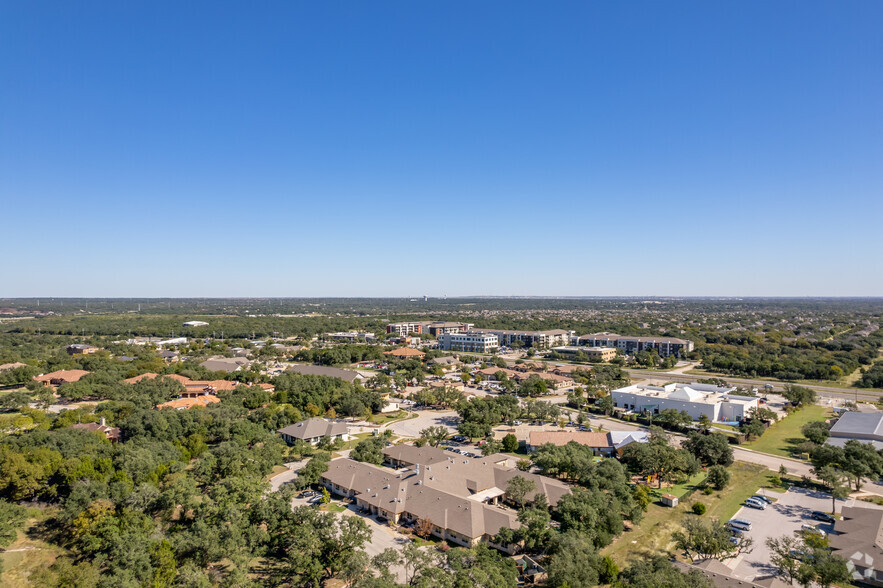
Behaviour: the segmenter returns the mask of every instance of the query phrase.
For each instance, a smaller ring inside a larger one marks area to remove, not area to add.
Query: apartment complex
[[[695,383],[687,384],[673,383],[663,386],[654,386],[637,384],[611,391],[611,396],[615,407],[621,408],[639,413],[649,412],[656,415],[663,409],[673,409],[686,412],[695,420],[704,414],[713,422],[737,422],[747,417],[750,410],[758,407],[758,399],[754,397],[739,396],[732,394],[736,389],[732,387],[720,387],[712,385]]]
[[[471,547],[482,541],[508,553],[515,552],[515,546],[495,544],[494,537],[504,528],[517,529],[520,525],[515,511],[502,506],[509,481],[518,476],[534,481],[536,489],[526,499],[531,499],[539,493],[544,494],[552,507],[571,490],[564,484],[551,478],[520,471],[510,466],[511,457],[500,454],[475,458],[468,458],[436,448],[400,445],[385,448],[386,461],[397,470],[343,458],[332,460],[319,481],[333,493],[354,499],[357,506],[365,512],[385,518],[395,524],[401,521],[430,521],[433,526],[432,534],[452,543]]]
[[[694,343],[688,340],[668,337],[649,337],[623,336],[606,332],[601,332],[572,338],[571,343],[575,345],[593,347],[611,347],[621,349],[627,354],[633,355],[641,351],[648,351],[655,349],[662,358],[671,355],[681,356],[694,350]]]
[[[553,351],[561,355],[575,357],[582,353],[591,360],[595,360],[599,361],[608,362],[616,357],[617,351],[615,347],[571,346],[560,346],[552,348]]]
[[[410,334],[418,334],[427,333],[434,336],[438,336],[447,333],[457,333],[469,331],[474,325],[470,323],[455,322],[447,321],[420,321],[416,322],[391,323],[387,325],[386,332],[400,336],[404,336]]]
[[[473,352],[476,353],[490,353],[499,348],[499,340],[496,335],[469,331],[464,333],[444,333],[438,337],[438,342],[441,349],[447,351]]]
[[[500,345],[511,347],[517,340],[525,347],[543,348],[544,349],[567,344],[572,336],[574,331],[559,329],[540,331],[527,331],[495,329],[477,329],[473,332],[488,334],[492,334],[498,337]]]

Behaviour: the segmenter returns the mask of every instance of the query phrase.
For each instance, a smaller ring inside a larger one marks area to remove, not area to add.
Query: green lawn
[[[706,472],[700,472],[695,475],[683,483],[680,484],[676,484],[669,488],[663,488],[659,495],[666,493],[681,498],[690,491],[694,491],[701,488],[706,477]]]
[[[761,452],[786,457],[793,457],[793,449],[800,443],[804,441],[801,431],[802,426],[812,421],[822,421],[831,416],[831,412],[828,408],[816,405],[812,405],[793,413],[776,423],[766,430],[760,438],[744,444],[745,447]]]
[[[773,472],[759,465],[737,462],[729,468],[731,475],[730,485],[722,491],[707,495],[696,491],[674,508],[664,507],[657,503],[651,504],[641,523],[623,534],[611,545],[602,550],[604,554],[609,555],[621,566],[625,566],[631,561],[659,554],[672,555],[675,550],[671,535],[680,528],[682,520],[688,516],[694,516],[690,510],[694,502],[701,502],[706,505],[707,511],[704,517],[728,520],[738,511],[744,499],[755,493],[761,488],[784,491],[784,488],[773,488],[769,483],[769,479]],[[688,482],[685,487],[694,482]]]

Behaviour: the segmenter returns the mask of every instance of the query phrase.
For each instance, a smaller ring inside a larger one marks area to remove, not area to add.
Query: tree
[[[688,439],[682,443],[682,447],[698,458],[703,465],[710,466],[716,465],[729,466],[733,463],[733,450],[729,443],[727,436],[719,433],[703,434],[691,432]]]
[[[711,558],[723,561],[735,557],[741,552],[750,551],[754,541],[744,534],[735,543],[731,541],[732,534],[727,526],[718,519],[701,519],[697,517],[689,517],[684,519],[681,530],[674,533],[672,537],[678,549],[683,550],[691,560],[698,558],[703,559]]]
[[[371,463],[379,466],[383,461],[385,457],[383,451],[385,444],[385,440],[379,436],[373,436],[360,441],[350,453],[350,458],[362,462]]]
[[[706,482],[712,486],[717,490],[723,490],[730,483],[730,473],[726,468],[720,465],[716,465],[709,468],[706,480]]]
[[[833,466],[827,465],[820,469],[814,469],[814,473],[827,488],[832,498],[832,514],[836,512],[836,500],[848,497],[848,489],[844,483],[844,475]]]
[[[446,427],[442,426],[432,426],[420,431],[420,438],[433,447],[437,447],[446,440],[447,440],[449,433]]]
[[[770,563],[777,569],[777,574],[789,583],[796,582],[805,587],[815,584],[826,588],[836,583],[849,582],[850,576],[847,561],[842,557],[830,551],[827,540],[812,534],[804,534],[798,537],[786,536],[777,538],[771,537],[766,541],[770,552]]]
[[[508,453],[513,453],[517,451],[519,447],[519,442],[516,436],[511,433],[506,434],[502,440],[503,450]]]
[[[740,431],[745,434],[748,440],[759,437],[765,432],[765,428],[762,422],[758,419],[749,419],[747,420],[743,420],[740,426]]]
[[[427,540],[431,535],[434,529],[434,525],[430,520],[426,519],[418,519],[415,525],[414,530],[415,534]]]
[[[502,442],[489,437],[484,443],[481,447],[482,455],[487,456],[499,453],[503,450],[503,446]]]
[[[329,452],[320,451],[316,453],[298,473],[295,482],[295,486],[302,489],[314,484],[317,484],[322,474],[327,471],[331,457]]]
[[[786,384],[782,393],[782,395],[796,407],[802,407],[816,402],[816,392],[809,388],[792,384]]]
[[[608,567],[606,562],[602,562],[593,543],[580,533],[576,532],[564,532],[555,540],[554,551],[546,566],[548,577],[548,585],[555,587],[567,587],[593,586],[615,580],[618,574],[615,565]],[[600,568],[605,568],[605,577],[601,579]]]
[[[620,573],[618,585],[627,588],[713,588],[713,583],[697,570],[692,570],[686,575],[672,565],[666,556],[654,556],[650,558],[636,561]]]
[[[505,496],[517,504],[519,508],[523,508],[529,495],[537,490],[536,485],[533,481],[521,476],[513,476],[507,484]]]
[[[855,490],[860,491],[863,480],[867,478],[878,479],[883,475],[883,458],[870,443],[863,443],[854,439],[849,439],[844,446],[840,467],[854,483]]]
[[[823,421],[818,421],[805,424],[801,429],[801,432],[805,438],[814,443],[820,445],[825,443],[829,436],[831,425]]]
[[[703,412],[698,419],[698,424],[701,432],[705,433],[709,431],[712,423],[711,419]]]

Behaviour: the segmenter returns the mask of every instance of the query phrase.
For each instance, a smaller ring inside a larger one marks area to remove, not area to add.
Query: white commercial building
[[[493,334],[470,332],[464,333],[444,333],[438,336],[438,343],[442,350],[479,353],[489,353],[498,348],[499,348],[499,340],[497,336]]]
[[[673,409],[687,412],[696,421],[703,413],[711,420],[717,422],[735,422],[747,417],[750,410],[758,407],[758,398],[742,396],[732,394],[736,389],[732,387],[720,387],[712,385],[695,383],[687,384],[673,383],[664,386],[632,385],[612,391],[611,395],[615,406],[639,413],[649,412],[656,414],[665,409]]]

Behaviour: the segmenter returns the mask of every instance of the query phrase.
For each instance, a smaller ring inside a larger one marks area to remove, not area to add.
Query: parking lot
[[[786,493],[767,492],[766,496],[779,499],[763,511],[743,506],[733,517],[752,521],[752,530],[747,534],[755,541],[751,553],[746,553],[724,563],[733,570],[735,576],[739,578],[749,580],[759,576],[767,576],[775,572],[770,563],[770,557],[766,542],[768,538],[794,534],[804,523],[816,526],[830,534],[834,525],[813,520],[809,514],[814,510],[830,513],[831,507],[831,495],[799,488],[793,488]],[[840,512],[842,507],[855,505],[855,499],[837,500],[836,512]],[[859,506],[878,509],[883,507],[870,503],[859,502]]]

